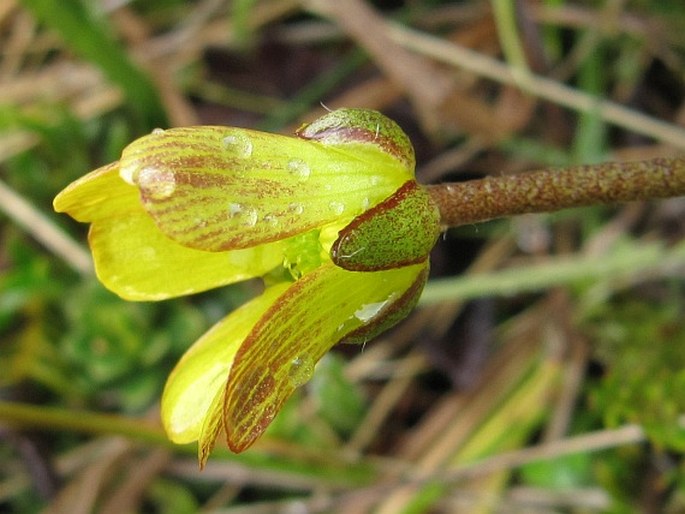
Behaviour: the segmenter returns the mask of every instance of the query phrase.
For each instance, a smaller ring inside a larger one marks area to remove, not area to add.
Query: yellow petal
[[[250,446],[268,426],[284,402],[296,388],[308,381],[318,360],[335,344],[348,335],[358,333],[365,325],[373,325],[374,321],[401,300],[419,279],[423,285],[427,263],[379,272],[349,272],[328,263],[305,275],[290,286],[261,318],[241,346],[231,370],[226,390],[224,410],[224,421],[229,447],[238,453]]]
[[[211,251],[245,248],[285,238],[337,221],[350,219],[387,197],[411,177],[413,172],[392,155],[373,145],[329,145],[314,141],[230,127],[205,126],[173,129],[151,134],[134,142],[123,151],[121,162],[121,177],[140,188],[144,206],[163,232],[174,240],[188,247]]]
[[[138,193],[135,187],[125,183],[119,176],[119,162],[117,161],[91,172],[70,184],[55,197],[53,205],[56,212],[65,212],[78,221],[83,222],[90,222],[113,215],[123,215],[137,211],[142,212]]]
[[[214,398],[209,406],[198,437],[198,460],[200,469],[203,469],[222,429],[222,416],[225,388],[220,386],[215,393]]]
[[[248,249],[219,253],[206,252],[181,246],[162,234],[140,204],[138,189],[121,180],[116,162],[89,174],[70,185],[55,198],[54,205],[59,212],[66,212],[79,221],[92,222],[89,237],[97,276],[106,287],[128,300],[158,300],[202,291],[264,274],[282,262],[282,242],[277,242]]]
[[[94,258],[96,273],[100,281],[108,288],[127,300],[149,301],[190,294],[262,275],[282,262],[281,241],[248,249],[219,253],[205,252],[184,247],[172,241],[161,233],[146,213],[139,212],[134,214],[109,217],[94,223],[88,236]]]
[[[287,289],[288,284],[280,284],[268,289],[261,295],[236,310],[213,327],[205,334],[185,353],[168,378],[162,397],[161,410],[162,421],[169,438],[175,443],[185,443],[197,440],[204,433],[204,439],[199,449],[207,454],[214,440],[209,440],[212,433],[212,426],[221,414],[221,402],[217,402],[214,410],[210,409],[218,394],[223,394],[227,377],[235,355],[239,347],[256,322],[279,296]],[[219,432],[214,430],[214,437]]]

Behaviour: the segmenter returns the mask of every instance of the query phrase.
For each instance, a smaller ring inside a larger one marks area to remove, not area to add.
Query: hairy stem
[[[508,176],[491,176],[472,181],[427,186],[428,192],[439,208],[443,226],[450,227],[485,221],[496,218],[520,214],[556,211],[567,208],[601,204],[613,204],[655,198],[663,198],[685,195],[685,158],[660,158],[646,161],[624,162],[614,162],[557,169],[546,169]]]

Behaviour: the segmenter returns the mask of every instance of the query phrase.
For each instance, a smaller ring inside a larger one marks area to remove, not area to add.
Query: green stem
[[[46,427],[71,431],[124,436],[141,441],[172,447],[161,427],[142,419],[128,418],[120,416],[95,413],[86,411],[76,411],[55,407],[40,406],[25,403],[0,401],[0,420],[9,425],[19,427]]]
[[[143,442],[172,449],[176,452],[187,454],[196,454],[195,445],[175,445],[168,440],[162,428],[158,425],[145,419],[97,413],[81,410],[77,411],[63,408],[0,400],[0,424],[22,429],[58,430],[105,435],[118,435]],[[293,474],[299,474],[308,488],[314,479],[321,485],[328,487],[340,487],[359,486],[373,481],[377,473],[376,467],[371,463],[363,461],[356,463],[347,462],[339,456],[326,454],[317,459],[313,454],[303,454],[299,459],[289,455],[282,456],[256,451],[238,455],[216,450],[225,460],[244,465],[263,475],[272,472],[283,473],[293,480]]]
[[[493,0],[491,3],[496,24],[501,48],[507,62],[512,68],[512,72],[517,79],[525,79],[530,73],[523,45],[519,34],[515,1],[511,0]]]
[[[557,286],[581,283],[594,283],[601,280],[620,280],[630,277],[642,276],[647,277],[672,276],[675,270],[682,269],[682,264],[685,260],[685,242],[670,248],[657,244],[634,243],[628,246],[623,246],[600,258],[593,256],[580,256],[551,258],[542,263],[496,271],[485,274],[460,275],[455,277],[431,280],[426,286],[420,299],[419,306],[425,306],[447,301],[466,300],[490,296],[504,296],[539,291]]]
[[[603,204],[612,204],[656,198],[664,198],[685,195],[685,158],[659,158],[654,160],[578,166],[560,169],[547,169],[507,176],[491,176],[471,181],[427,186],[429,193],[439,208],[443,225],[449,227],[486,221],[491,219],[519,214],[549,212],[567,208]]]

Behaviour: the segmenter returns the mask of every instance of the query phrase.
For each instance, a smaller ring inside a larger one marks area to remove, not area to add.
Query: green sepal
[[[359,146],[361,151],[359,158],[364,160],[363,147],[367,147],[376,152],[380,149],[384,153],[390,155],[402,165],[409,172],[413,173],[415,166],[415,156],[413,147],[408,137],[395,122],[377,111],[358,108],[343,108],[328,113],[309,124],[302,127],[295,132],[297,136],[304,139],[314,140],[326,145],[335,146]]]
[[[388,198],[360,215],[340,231],[338,239],[334,242],[330,252],[333,262],[340,267],[352,271],[375,271],[396,268],[421,262],[426,259],[440,234],[440,217],[438,209],[425,189],[412,180],[407,182]]]

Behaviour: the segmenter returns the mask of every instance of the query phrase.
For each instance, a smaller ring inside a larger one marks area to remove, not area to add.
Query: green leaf
[[[393,156],[376,144],[323,143],[244,129],[214,126],[204,126],[157,131],[132,143],[124,150],[121,161],[121,176],[128,182],[139,187],[144,207],[164,234],[184,246],[209,251],[222,251],[249,247],[285,238],[331,223],[343,224],[388,196],[412,176],[413,169],[406,168]]]
[[[368,273],[349,272],[328,263],[305,275],[290,286],[261,317],[240,348],[230,372],[225,395],[224,420],[229,447],[238,453],[249,447],[269,425],[284,402],[296,389],[310,379],[316,362],[335,344],[349,335],[375,323],[378,318],[388,318],[409,291],[414,289],[425,280],[427,263],[397,269]]]
[[[311,383],[311,390],[317,406],[317,411],[337,432],[349,436],[362,420],[366,412],[366,403],[361,384],[357,384],[348,379],[344,373],[347,368],[345,359],[334,353],[330,352],[321,359]]]
[[[407,182],[391,196],[379,204],[360,215],[340,231],[338,239],[334,243],[330,252],[333,261],[342,268],[354,271],[369,271],[395,268],[424,261],[435,244],[440,233],[440,213],[425,189],[412,180]]]

